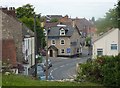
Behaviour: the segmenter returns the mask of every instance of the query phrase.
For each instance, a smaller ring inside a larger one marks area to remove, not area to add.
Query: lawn
[[[65,82],[51,81],[47,81],[35,80],[30,77],[18,75],[6,75],[8,76],[4,75],[2,77],[2,86],[101,86],[101,85],[93,83],[87,82],[83,82],[79,83],[75,82]]]

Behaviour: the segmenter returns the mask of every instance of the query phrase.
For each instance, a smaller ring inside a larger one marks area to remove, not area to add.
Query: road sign
[[[69,48],[67,48],[67,53],[70,53],[71,49]]]

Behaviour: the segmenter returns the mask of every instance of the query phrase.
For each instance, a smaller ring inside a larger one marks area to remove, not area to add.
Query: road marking
[[[62,65],[59,67],[64,67],[66,65]]]
[[[59,68],[54,68],[53,71],[58,69]]]

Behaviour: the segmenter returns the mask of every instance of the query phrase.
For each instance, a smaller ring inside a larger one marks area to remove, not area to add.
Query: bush
[[[116,56],[105,56],[99,57],[91,62],[87,62],[83,64],[81,64],[79,65],[79,69],[77,79],[78,81],[85,80],[83,81],[88,81],[100,83],[104,84],[106,86],[120,86],[120,55]]]

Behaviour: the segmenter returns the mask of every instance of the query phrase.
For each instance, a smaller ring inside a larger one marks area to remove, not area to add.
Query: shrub
[[[83,64],[81,64],[79,65],[79,69],[77,79],[79,81],[83,80],[86,81],[96,82],[104,84],[106,86],[120,86],[120,55],[116,56],[105,56],[99,57],[91,62],[87,62]]]

